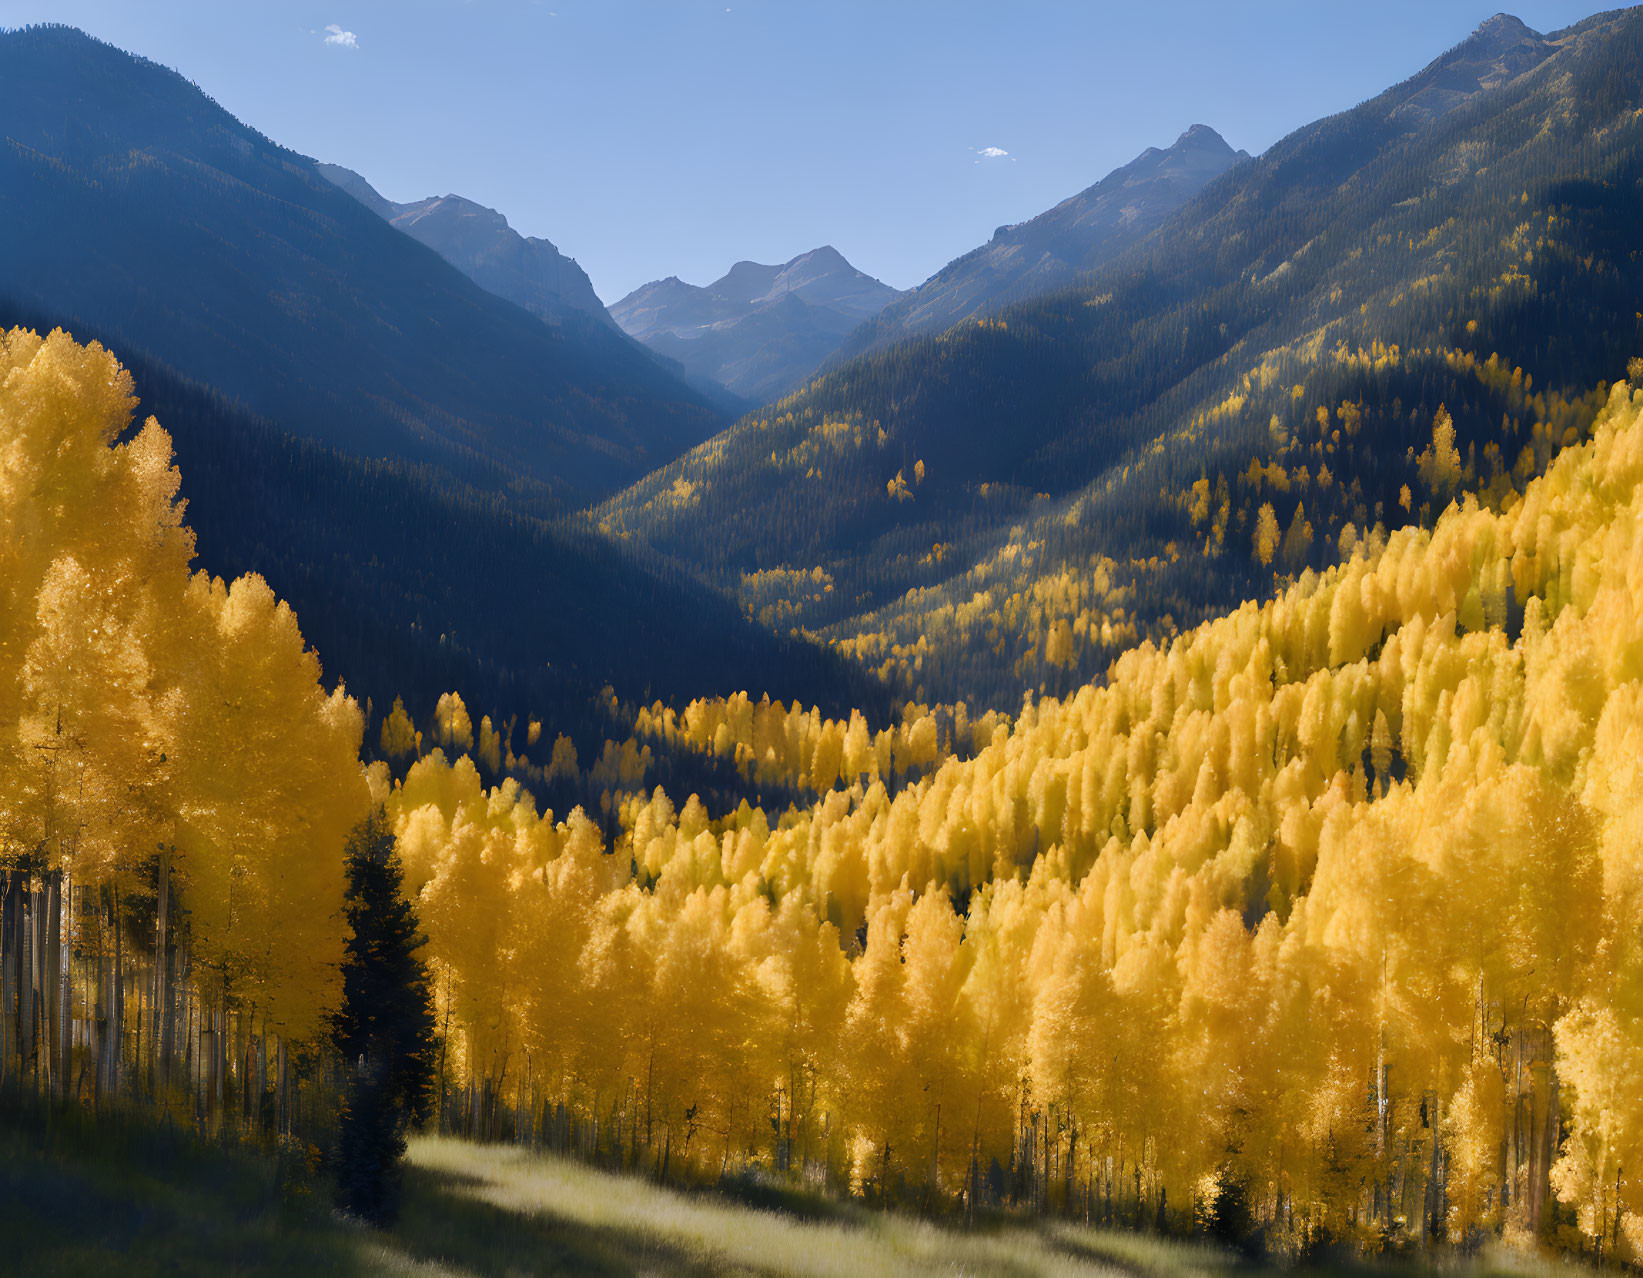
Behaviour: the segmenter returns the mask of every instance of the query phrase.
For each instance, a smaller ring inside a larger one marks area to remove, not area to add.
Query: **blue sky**
[[[671,274],[705,284],[741,257],[774,263],[826,242],[887,283],[908,288],[990,236],[995,226],[1032,216],[1198,121],[1214,126],[1234,145],[1256,153],[1304,122],[1349,107],[1418,69],[1496,10],[1456,0],[1289,0],[1271,3],[905,0],[0,0],[0,26],[62,21],[179,70],[241,118],[292,149],[359,169],[390,199],[458,192],[500,209],[520,231],[546,237],[580,261],[607,303],[648,280]],[[1509,10],[1540,31],[1556,29],[1595,11],[1591,3],[1534,0]]]

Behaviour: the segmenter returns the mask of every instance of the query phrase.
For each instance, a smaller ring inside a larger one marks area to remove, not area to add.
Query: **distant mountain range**
[[[584,271],[546,239],[522,236],[511,228],[502,214],[458,195],[437,196],[410,203],[396,203],[381,196],[362,175],[339,165],[318,162],[315,170],[400,230],[429,247],[485,289],[554,324],[574,314],[614,324]]]
[[[990,242],[955,260],[922,285],[892,302],[846,341],[839,353],[843,358],[883,346],[912,334],[939,332],[967,318],[1062,287],[1146,237],[1213,180],[1249,155],[1232,149],[1215,130],[1199,123],[1186,131],[1167,149],[1150,148],[1094,185],[1028,221],[998,228]]]
[[[235,120],[177,75],[63,27],[0,33],[0,312],[101,338],[140,372],[139,391],[176,424],[182,465],[213,569],[261,568],[302,610],[337,671],[370,690],[462,684],[521,711],[570,705],[610,680],[622,695],[682,695],[729,685],[866,704],[852,652],[910,696],[1018,705],[1022,687],[1069,688],[1098,675],[1121,647],[1270,590],[1275,574],[1322,566],[1369,529],[1415,520],[1433,500],[1416,465],[1440,405],[1453,417],[1462,468],[1502,494],[1579,428],[1591,388],[1643,347],[1635,300],[1643,291],[1643,12],[1633,9],[1544,36],[1505,14],[1376,99],[1298,130],[1252,160],[1201,125],[962,258],[904,296],[824,248],[775,267],[743,262],[705,289],[664,279],[601,311],[584,273],[549,243],[517,236],[500,215],[453,195],[401,207],[352,174],[291,153]],[[783,408],[726,423],[690,379]],[[1284,542],[1259,559],[1250,523],[1269,505]],[[834,650],[764,628],[821,635]]]
[[[203,568],[222,575],[257,570],[297,609],[305,637],[320,650],[327,676],[383,707],[399,692],[423,718],[441,689],[460,689],[478,712],[543,718],[597,750],[611,684],[622,697],[683,699],[736,686],[833,706],[873,705],[877,691],[841,659],[810,643],[771,635],[689,573],[639,548],[616,548],[575,517],[576,508],[712,433],[725,419],[609,320],[572,308],[544,320],[491,293],[320,175],[315,165],[232,118],[176,73],[62,26],[0,33],[0,326],[64,327],[80,340],[101,340],[131,369],[142,408],[172,432]],[[548,246],[522,241],[542,266]]]
[[[1059,288],[1006,306],[997,323],[910,334],[829,368],[774,413],[757,412],[597,509],[601,527],[699,567],[754,615],[828,637],[915,684],[913,695],[1010,703],[1026,687],[1074,688],[1096,676],[1136,637],[1165,634],[1272,589],[1275,575],[1331,563],[1354,538],[1419,519],[1423,503],[1442,503],[1416,467],[1441,407],[1452,417],[1461,463],[1479,487],[1521,482],[1590,416],[1593,388],[1622,374],[1643,343],[1636,298],[1643,293],[1643,9],[1632,8],[1544,36],[1501,14],[1408,79],[1355,108],[1298,129],[1257,158],[1232,162],[1150,232]],[[867,326],[881,336],[938,290],[926,285]],[[1256,514],[1268,505],[1285,542],[1258,555]],[[1031,222],[997,237],[997,246],[1034,242]],[[1067,626],[1053,655],[1047,643],[1057,617]]]
[[[45,26],[0,34],[0,293],[104,334],[122,355],[141,354],[220,391],[285,428],[356,454],[429,463],[542,508],[567,509],[628,483],[712,433],[725,420],[697,391],[602,319],[570,305],[550,325],[485,289],[323,177],[315,164],[240,123],[176,73],[65,27]],[[470,224],[495,247],[497,228],[456,208],[427,210],[422,220],[454,249]],[[519,242],[540,266],[547,250]],[[538,271],[542,304],[551,274]]]
[[[688,374],[715,382],[747,400],[764,402],[790,391],[812,374],[852,330],[902,295],[897,290],[857,270],[832,246],[824,246],[777,266],[738,261],[724,277],[702,288],[673,277],[646,284],[612,305],[609,311],[625,332],[683,366]]]

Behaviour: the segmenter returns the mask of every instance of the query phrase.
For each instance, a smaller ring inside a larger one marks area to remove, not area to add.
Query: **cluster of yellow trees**
[[[1237,1195],[1277,1239],[1414,1235],[1547,1234],[1633,1254],[1643,1137],[1643,939],[1636,928],[1643,864],[1643,395],[1618,384],[1588,442],[1568,447],[1504,514],[1464,499],[1427,531],[1411,528],[1260,605],[1120,658],[1104,685],[1032,704],[969,759],[952,758],[896,794],[862,780],[775,816],[745,807],[721,818],[658,793],[629,807],[614,857],[579,813],[556,823],[515,786],[486,791],[469,764],[424,759],[387,799],[431,938],[456,1075],[533,1130],[678,1173],[711,1174],[746,1164],[818,1169],[866,1193],[922,1203],[1006,1192],[1050,1207],[1143,1220],[1211,1215]]]
[[[918,775],[952,753],[967,755],[991,741],[994,731],[1007,721],[995,710],[973,716],[963,701],[947,709],[907,702],[898,720],[875,732],[858,710],[845,719],[828,718],[819,709],[741,694],[693,700],[681,712],[658,702],[633,714],[635,736],[652,740],[669,750],[686,750],[732,761],[745,781],[759,785],[788,785],[826,792],[838,785],[883,780],[891,790],[909,775]]]
[[[0,836],[6,841],[5,1068],[72,1095],[146,1080],[210,1106],[226,1085],[254,1113],[288,1104],[266,1069],[268,1046],[313,1037],[336,996],[343,834],[374,802],[386,806],[424,931],[444,1037],[440,1116],[448,1127],[545,1141],[682,1179],[760,1168],[918,1207],[999,1201],[1151,1225],[1248,1212],[1277,1247],[1331,1235],[1373,1248],[1394,1237],[1540,1236],[1632,1257],[1643,1242],[1643,931],[1643,392],[1618,383],[1595,425],[1503,512],[1465,498],[1438,517],[1175,640],[1128,650],[1101,684],[1032,703],[893,789],[864,729],[740,698],[647,712],[645,732],[803,771],[823,792],[810,804],[716,814],[658,791],[625,802],[615,847],[579,808],[560,820],[512,779],[488,789],[472,759],[437,749],[392,773],[360,766],[361,713],[341,692],[326,696],[289,612],[254,577],[228,586],[191,574],[167,439],[153,422],[125,443],[131,390],[106,352],[14,332],[0,353]],[[456,703],[446,702],[437,733],[462,749]]]
[[[352,699],[322,691],[317,657],[305,647],[292,614],[255,575],[228,584],[190,571],[195,539],[184,526],[169,436],[151,419],[133,435],[131,380],[102,348],[18,330],[0,336],[0,861],[4,884],[0,958],[0,1083],[60,1097],[103,1098],[134,1088],[217,1115],[226,1107],[288,1123],[293,1104],[286,1045],[314,1040],[340,992],[344,835],[369,810],[370,792],[359,759],[363,717]]]

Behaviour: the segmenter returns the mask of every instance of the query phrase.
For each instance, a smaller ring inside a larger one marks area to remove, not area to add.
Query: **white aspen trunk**
[[[94,980],[95,1000],[92,1013],[91,1034],[91,1053],[93,1065],[93,1105],[100,1110],[106,1082],[107,995],[103,948],[103,920],[101,890],[99,890],[97,902],[97,947],[91,976]]]
[[[158,1021],[159,1031],[158,1057],[160,1065],[160,1085],[165,1092],[170,1090],[175,1049],[175,1024],[177,1015],[176,976],[176,959],[175,946],[167,942],[162,953],[160,978],[161,990]]]
[[[1550,1171],[1558,1153],[1560,1129],[1560,1107],[1559,1084],[1554,1067],[1548,1066],[1548,1094],[1545,1117],[1545,1125],[1541,1143],[1537,1213],[1533,1226],[1535,1233],[1539,1233],[1544,1226],[1545,1206],[1550,1196]]]
[[[64,1064],[59,1057],[60,983],[62,952],[61,904],[61,871],[54,871],[48,877],[44,892],[45,914],[45,936],[42,1032],[49,1097],[59,1095]]]
[[[66,871],[61,874],[59,890],[60,919],[59,923],[57,1035],[59,1072],[58,1098],[65,1101],[70,1098],[69,1080],[72,1067],[73,1045],[73,994],[72,969],[74,918],[73,906],[74,892],[72,880]]]
[[[13,1060],[20,1056],[20,1043],[15,1020],[18,1001],[17,972],[19,953],[17,941],[17,875],[15,871],[7,871],[0,875],[0,1084],[8,1079]]]
[[[18,1015],[19,1037],[19,1088],[31,1087],[34,1080],[34,964],[32,891],[26,874],[22,879],[22,889],[19,896],[19,1006]]]
[[[170,850],[161,850],[158,874],[153,980],[153,1015],[151,1019],[151,1088],[158,1092],[165,1088],[169,1080],[168,1066],[170,1017],[169,1012],[170,985],[168,968],[169,894]]]
[[[214,1098],[220,1120],[224,1112],[229,1080],[229,1044],[227,1030],[227,1015],[226,992],[219,994],[216,1016],[217,1033],[214,1042],[216,1057],[214,1064],[216,1071],[215,1093]]]
[[[202,1004],[199,1015],[199,1037],[198,1064],[201,1109],[203,1115],[208,1122],[215,1112],[214,1097],[216,1088],[217,1058],[215,1047],[216,1023],[213,1018],[208,1029],[207,1010]]]
[[[46,875],[42,872],[31,894],[32,950],[35,1023],[32,1030],[34,1041],[34,1091],[41,1096],[48,1095],[49,1079],[49,1054],[54,1036],[50,1031],[48,961],[49,954],[47,917],[48,913]]]
[[[123,1051],[124,973],[122,930],[119,909],[119,891],[116,885],[112,890],[112,921],[114,948],[110,1015],[111,1019],[109,1038],[109,1092],[116,1097],[120,1090]]]

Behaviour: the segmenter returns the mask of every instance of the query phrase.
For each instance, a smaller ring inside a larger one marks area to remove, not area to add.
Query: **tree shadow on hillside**
[[[490,1182],[462,1173],[411,1166],[407,1168],[401,1220],[380,1239],[387,1246],[413,1260],[443,1264],[463,1274],[501,1278],[517,1275],[591,1275],[600,1278],[649,1273],[705,1278],[726,1273],[726,1267],[637,1230],[587,1224],[542,1208],[526,1210],[503,1208],[478,1196]],[[755,1275],[761,1271],[740,1267],[735,1272]]]

